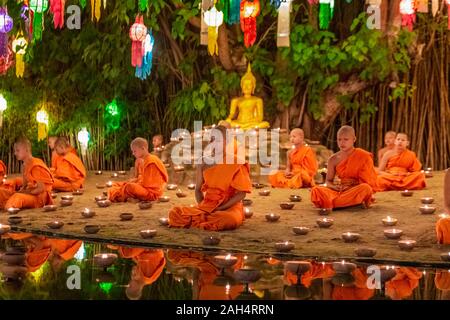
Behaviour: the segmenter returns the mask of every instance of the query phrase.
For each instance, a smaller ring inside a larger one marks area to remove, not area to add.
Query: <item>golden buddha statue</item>
[[[264,108],[262,99],[253,95],[256,85],[256,79],[252,73],[250,64],[249,63],[247,71],[241,79],[241,87],[243,94],[243,96],[231,99],[230,114],[225,121],[231,124],[232,127],[239,127],[243,130],[262,128],[270,128],[270,123],[263,121],[264,113],[263,107]]]

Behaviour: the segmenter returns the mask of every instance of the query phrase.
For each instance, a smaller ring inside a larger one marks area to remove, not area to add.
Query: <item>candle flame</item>
[[[231,254],[228,254],[225,258],[226,260],[230,260],[231,258]]]
[[[286,247],[289,243],[287,240],[285,243]]]
[[[109,256],[107,254],[103,254],[102,253],[101,258],[105,259]]]

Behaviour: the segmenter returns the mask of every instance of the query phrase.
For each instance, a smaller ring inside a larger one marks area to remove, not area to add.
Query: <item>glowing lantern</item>
[[[16,55],[16,76],[19,77],[23,77],[25,68],[25,64],[23,58],[24,54],[25,54],[28,43],[26,39],[23,37],[22,32],[18,33],[15,40],[13,40],[12,45],[12,49],[13,51]]]
[[[63,28],[64,24],[64,16],[65,4],[65,0],[50,0],[50,11],[52,12],[53,16],[53,20],[55,29],[58,28]]]
[[[48,0],[30,0],[29,3],[29,7],[33,13],[33,39],[38,41],[42,39],[42,35],[44,22],[43,14],[48,8]]]
[[[13,19],[8,15],[7,10],[7,9],[2,7],[1,9],[0,7],[0,56],[5,57],[8,55],[8,37],[7,33],[11,31],[13,27]]]
[[[136,69],[135,76],[140,79],[144,80],[150,75],[152,67],[152,55],[154,43],[154,39],[152,35],[151,30],[147,35],[145,40],[143,44],[144,48],[144,54],[141,67],[136,67]]]
[[[218,55],[218,47],[217,43],[218,35],[218,28],[223,22],[223,13],[217,10],[214,5],[212,8],[204,13],[204,20],[208,27],[208,51],[211,56],[215,54]]]
[[[257,32],[256,19],[260,12],[260,4],[259,0],[255,0],[251,1],[247,0],[243,0],[241,3],[241,29],[244,33],[244,43],[247,48],[251,46],[255,43],[256,39]]]
[[[0,96],[0,128],[2,125],[3,117],[3,113],[7,108],[7,102],[3,95],[1,93]]]
[[[106,104],[105,111],[105,115],[104,119],[107,127],[110,130],[117,130],[120,126],[121,113],[118,105],[117,104],[116,100],[114,98],[114,100],[107,105]]]
[[[48,132],[48,126],[49,120],[48,113],[44,110],[42,109],[36,113],[36,119],[38,123],[38,141],[40,141],[46,139]]]
[[[448,30],[450,30],[450,0],[446,0],[447,7],[448,23]]]
[[[222,0],[218,1],[220,2],[224,18],[223,17],[224,22],[230,25],[234,24],[239,23],[240,19],[240,5],[241,1],[239,0]]]
[[[319,0],[319,28],[322,29],[328,29],[332,18],[334,13],[334,0]]]
[[[94,17],[97,21],[97,23],[100,19],[101,15],[101,8],[102,0],[91,0],[91,20],[94,21]],[[103,7],[106,8],[106,0],[103,0]]]
[[[83,151],[84,151],[87,149],[89,141],[90,141],[90,135],[86,128],[84,127],[83,129],[78,132],[77,137]]]
[[[401,0],[400,5],[400,13],[402,16],[402,26],[406,27],[409,31],[412,31],[413,25],[416,19],[414,0]]]
[[[133,67],[139,66],[140,67],[142,63],[144,53],[144,49],[143,42],[147,35],[147,28],[144,24],[143,16],[137,14],[135,22],[130,29],[129,35],[132,41],[132,48],[131,63]]]

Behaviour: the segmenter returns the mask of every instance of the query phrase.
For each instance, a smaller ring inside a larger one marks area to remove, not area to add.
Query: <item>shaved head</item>
[[[31,143],[28,139],[24,137],[19,137],[14,144],[14,147],[22,147],[26,149],[26,151],[27,151],[31,153],[32,147],[31,148]]]
[[[303,136],[304,136],[304,132],[303,129],[299,128],[295,128],[291,130],[290,134],[299,134]]]
[[[409,141],[409,138],[407,134],[405,133],[399,132],[401,133],[397,133],[397,137],[402,136],[402,138],[405,138],[405,140]]]
[[[345,125],[340,128],[337,133],[337,136],[344,135],[349,135],[355,137],[356,137],[355,131],[353,127]]]
[[[394,136],[395,137],[397,133],[394,131],[389,131],[387,132],[386,132],[385,136]]]
[[[57,147],[59,146],[62,147],[66,148],[70,147],[70,144],[67,138],[63,137],[59,137],[59,139],[58,137],[54,143],[54,146]]]
[[[137,138],[136,138],[131,142],[131,146],[132,148],[135,147],[139,148],[148,149],[148,141],[146,139],[139,137]]]

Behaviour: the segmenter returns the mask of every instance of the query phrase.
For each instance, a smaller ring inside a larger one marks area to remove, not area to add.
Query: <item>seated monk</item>
[[[436,224],[436,234],[437,240],[439,244],[450,244],[450,168],[446,172],[444,180],[444,205],[445,211],[449,216],[439,219]]]
[[[42,160],[33,157],[31,151],[31,144],[27,139],[23,138],[17,141],[14,145],[14,151],[17,159],[24,162],[23,171],[23,184],[19,191],[6,195],[9,199],[0,199],[0,204],[7,200],[3,208],[38,208],[53,203],[51,195],[51,191],[53,183],[53,179],[49,169]]]
[[[160,133],[157,135],[153,136],[152,141],[153,149],[152,154],[153,154],[160,158],[163,163],[167,163],[170,155],[168,151],[166,150],[165,149],[163,137]]]
[[[290,131],[290,140],[295,148],[288,151],[287,154],[287,163],[285,171],[281,171],[269,176],[269,180],[272,186],[272,187],[285,188],[296,188],[309,187],[314,185],[314,181],[313,178],[318,168],[318,163],[316,159],[315,152],[308,146],[304,144],[304,133],[302,129],[297,128]]]
[[[67,139],[60,137],[55,141],[55,151],[58,156],[55,165],[53,175],[54,179],[53,190],[67,192],[74,191],[83,187],[86,175],[86,170],[80,158],[75,154],[70,151],[71,147]]]
[[[387,131],[384,138],[385,147],[379,150],[377,156],[377,162],[378,166],[380,165],[383,157],[386,152],[394,150],[395,147],[396,133],[395,131]]]
[[[256,79],[252,73],[250,63],[247,71],[241,80],[241,88],[243,93],[243,97],[233,98],[230,107],[230,113],[226,121],[230,123],[232,127],[239,127],[243,130],[258,128],[269,128],[270,124],[266,121],[263,121],[264,115],[264,108],[262,99],[253,95],[256,87]]]
[[[136,177],[126,182],[122,182],[114,183],[112,187],[108,190],[108,198],[114,202],[123,202],[129,199],[136,199],[142,201],[153,201],[162,196],[164,187],[168,180],[167,170],[161,160],[157,157],[149,153],[147,140],[143,138],[136,138],[131,143],[131,150],[136,159],[136,168],[135,166]]]
[[[248,164],[239,164],[226,163],[227,129],[222,126],[218,126],[213,130],[213,135],[211,140],[214,152],[212,158],[203,158],[203,164],[197,165],[195,197],[198,203],[195,207],[173,207],[169,213],[169,223],[171,227],[179,227],[188,228],[192,227],[215,231],[236,229],[243,223],[244,217],[242,201],[247,193],[251,193],[251,184]]]
[[[6,166],[3,162],[3,161],[0,160],[0,179],[6,175]]]
[[[319,263],[312,261],[310,270],[301,275],[300,283],[306,287],[310,287],[314,279],[326,279],[330,278],[335,275],[335,271],[333,269],[331,264]],[[284,281],[290,285],[294,285],[299,283],[298,274],[295,274],[285,269],[284,274]]]
[[[337,139],[340,151],[332,155],[328,162],[326,181],[326,186],[315,186],[311,192],[311,199],[316,207],[330,209],[335,208],[352,206],[361,204],[367,209],[373,201],[373,188],[376,184],[376,173],[374,167],[372,154],[362,149],[353,147],[356,140],[355,132],[353,128],[349,126],[342,126],[337,133]],[[336,175],[340,180],[339,184],[334,181]]]
[[[411,296],[415,288],[417,288],[419,281],[422,277],[422,273],[415,268],[409,267],[401,267],[396,270],[396,276],[389,281],[385,283],[386,295],[395,300],[399,300],[407,298]]]
[[[408,136],[404,133],[398,133],[395,142],[395,149],[385,153],[379,167],[379,175],[377,179],[377,191],[422,189],[426,187],[425,177],[424,173],[420,171],[422,166],[415,153],[407,149],[409,143]]]
[[[61,157],[62,156],[58,155],[55,149],[55,143],[58,138],[59,137],[53,136],[49,136],[48,141],[48,145],[51,151],[52,151],[51,160],[51,165],[50,170],[53,172],[55,170],[57,162]],[[68,152],[72,153],[75,155],[77,155],[76,149],[69,145],[67,149],[68,149]]]
[[[331,292],[331,300],[368,300],[373,297],[375,293],[375,289],[368,289],[367,284],[368,276],[365,269],[358,267],[351,273],[354,279],[354,284],[350,286],[340,285],[334,285]],[[325,294],[325,289],[324,292],[324,298],[328,298]]]

